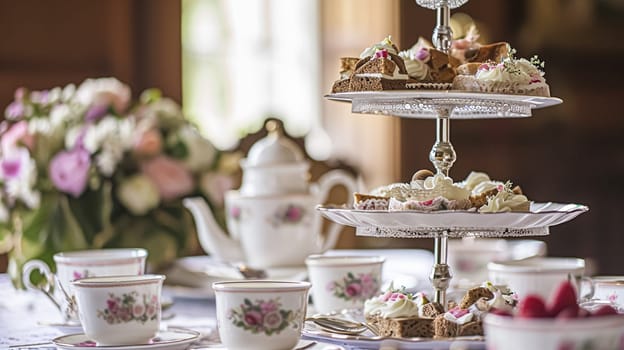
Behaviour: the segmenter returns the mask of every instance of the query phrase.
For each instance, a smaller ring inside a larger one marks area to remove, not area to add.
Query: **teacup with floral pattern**
[[[363,309],[364,301],[378,294],[382,281],[382,269],[385,258],[378,256],[339,256],[313,255],[306,258],[306,263],[310,280],[312,284],[312,294],[313,304],[316,312],[323,313],[339,312],[346,309]]]
[[[219,282],[212,284],[216,297],[217,323],[220,339],[228,350],[244,349],[249,350],[281,350],[292,349],[297,343],[300,338],[306,311],[310,282],[254,280],[252,281],[237,281]]]
[[[114,276],[85,278],[71,282],[75,291],[79,312],[80,320],[86,335],[100,346],[147,344],[156,334],[160,326],[161,310],[161,291],[165,275],[142,275],[140,276]]]
[[[30,260],[23,266],[23,281],[28,289],[40,290],[45,293],[53,300],[67,322],[78,322],[78,316],[73,289],[71,285],[72,281],[88,277],[123,275],[140,275],[144,274],[148,252],[142,248],[118,248],[116,249],[98,249],[62,252],[56,253],[53,257],[56,267],[56,273],[42,260]],[[33,271],[38,271],[44,275],[46,283],[31,284],[30,276]]]

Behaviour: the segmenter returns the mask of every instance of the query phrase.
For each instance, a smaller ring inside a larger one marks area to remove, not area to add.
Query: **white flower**
[[[72,149],[75,145],[84,127],[82,126],[74,126],[67,131],[65,135],[65,148],[68,149]]]
[[[124,150],[129,150],[132,146],[133,142],[134,118],[128,118],[120,119],[111,115],[108,115],[100,120],[97,124],[87,127],[83,141],[85,149],[92,154],[105,147],[120,147]],[[72,135],[75,144],[75,135]],[[117,143],[117,145],[110,145],[113,143]],[[80,134],[82,129],[78,129]],[[66,144],[68,143],[66,138]]]
[[[28,130],[30,134],[40,134],[48,136],[53,134],[53,128],[49,118],[33,118],[28,121]]]
[[[184,126],[179,130],[178,137],[184,142],[187,147],[188,154],[184,161],[185,165],[193,171],[197,171],[209,168],[213,163],[217,154],[217,151],[210,141],[200,135],[195,128],[188,126]]]
[[[74,116],[72,111],[68,104],[59,104],[54,106],[53,106],[50,112],[50,121],[52,125],[56,127],[63,126],[64,123],[72,120]]]
[[[76,88],[74,84],[69,84],[63,88],[61,95],[61,101],[66,102],[70,101],[74,96],[76,91]]]
[[[118,164],[123,157],[123,149],[117,144],[112,143],[110,144],[104,144],[100,152],[95,159],[96,165],[99,171],[105,176],[111,176],[114,172]]]
[[[16,147],[9,150],[5,150],[2,161],[3,164],[2,171],[0,171],[0,179],[4,182],[6,193],[9,198],[20,200],[29,208],[37,208],[40,204],[40,192],[34,189],[37,178],[37,170],[35,160],[31,158],[27,149],[23,147]]]
[[[159,122],[158,124],[168,127],[173,127],[185,123],[185,118],[179,105],[174,100],[167,98],[163,98],[149,104],[141,113],[143,118],[153,119]]]
[[[79,86],[75,94],[75,100],[80,103],[87,106],[98,105],[107,105],[113,107],[117,113],[121,113],[125,111],[129,105],[131,96],[130,88],[115,78],[101,78],[99,79],[87,79]]]
[[[150,179],[143,175],[134,175],[124,180],[119,186],[117,190],[117,195],[121,203],[131,212],[136,215],[144,215],[150,210],[158,206],[160,199],[158,189]]]

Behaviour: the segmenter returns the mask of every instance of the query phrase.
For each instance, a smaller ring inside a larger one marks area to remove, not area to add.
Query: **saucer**
[[[71,350],[90,350],[99,348],[109,350],[125,350],[134,349],[157,350],[181,350],[185,349],[193,342],[199,338],[200,333],[192,330],[181,328],[171,328],[165,331],[160,331],[152,340],[150,344],[134,344],[110,346],[98,346],[95,342],[91,340],[83,333],[67,335],[55,338],[51,341],[60,349]]]
[[[64,322],[54,322],[42,321],[38,321],[37,324],[44,327],[51,327],[56,329],[65,334],[82,332],[83,330],[80,322],[70,322],[72,321]]]
[[[169,270],[165,272],[167,279],[163,287],[163,292],[174,298],[183,299],[214,299],[215,296],[211,286],[213,282],[228,280],[243,280],[244,278],[236,268],[231,264],[219,261],[209,256],[190,256],[178,259]],[[301,281],[307,279],[307,270],[305,266],[296,266],[292,267],[279,267],[265,269],[269,279],[288,280],[297,280]]]

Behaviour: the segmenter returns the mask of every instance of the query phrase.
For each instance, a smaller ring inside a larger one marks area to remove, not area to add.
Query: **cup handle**
[[[593,298],[595,291],[595,286],[593,280],[589,277],[585,276],[581,276],[580,278],[579,289],[579,294],[583,289],[582,287],[584,283],[588,284],[589,286],[589,292],[581,296],[580,294],[579,296],[579,301],[582,302],[591,300]]]
[[[55,282],[55,278],[48,265],[44,261],[40,260],[30,260],[23,266],[22,273],[22,280],[27,289],[40,291],[46,295],[61,312],[62,310],[61,304],[56,299],[53,295],[53,293]],[[35,270],[37,270],[44,274],[45,279],[41,284],[36,285],[31,282],[30,275]]]
[[[357,190],[357,184],[355,178],[344,171],[339,169],[335,170],[332,170],[324,174],[318,181],[319,191],[318,195],[319,203],[324,203],[328,196],[332,188],[339,185],[343,185],[346,189],[348,195],[347,206],[351,206],[353,199],[352,194]],[[332,248],[336,245],[340,232],[343,226],[332,221],[321,246],[321,253]],[[315,227],[321,227],[320,223],[322,216],[318,215],[319,224]]]

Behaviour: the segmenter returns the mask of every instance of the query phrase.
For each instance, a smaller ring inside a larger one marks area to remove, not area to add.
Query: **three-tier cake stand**
[[[316,208],[327,218],[341,224],[356,227],[356,235],[383,237],[418,238],[433,238],[435,259],[430,278],[434,292],[434,300],[446,307],[446,292],[452,277],[447,261],[447,243],[449,238],[476,237],[517,237],[549,235],[549,227],[566,222],[587,211],[588,207],[576,204],[542,203],[531,203],[530,212],[483,213],[464,211],[441,211],[437,212],[360,210],[320,206]],[[454,119],[476,119],[530,117],[532,110],[562,103],[561,98],[452,91],[401,90],[397,91],[355,92],[337,93],[325,96],[330,100],[351,102],[353,113],[389,115],[408,118],[431,119],[436,120],[436,139],[429,156],[437,172],[448,176],[449,171],[456,159],[456,154],[450,139],[450,122]],[[415,0],[420,6],[436,10],[437,22],[432,39],[437,49],[446,52],[451,48],[452,31],[449,25],[451,9],[461,6],[469,0]]]

